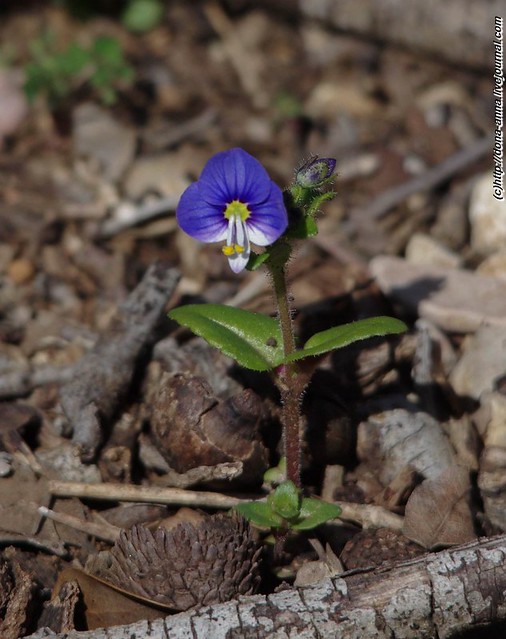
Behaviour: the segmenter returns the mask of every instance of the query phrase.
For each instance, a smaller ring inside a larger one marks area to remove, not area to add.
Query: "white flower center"
[[[227,205],[223,215],[228,219],[228,226],[226,246],[224,246],[222,250],[225,255],[230,258],[236,255],[244,254],[245,258],[249,257],[250,249],[250,245],[247,225],[245,223],[251,213],[246,204],[238,200],[234,200]]]

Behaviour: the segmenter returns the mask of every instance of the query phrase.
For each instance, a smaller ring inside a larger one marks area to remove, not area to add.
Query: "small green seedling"
[[[134,77],[134,70],[125,60],[120,44],[114,37],[99,36],[87,47],[73,43],[62,50],[57,46],[54,34],[48,33],[32,42],[31,49],[32,60],[25,67],[25,78],[24,90],[30,102],[40,95],[45,95],[52,110],[59,107],[73,92],[85,85],[89,85],[104,104],[111,105],[116,101],[118,88],[131,82]]]
[[[268,496],[266,501],[261,501],[239,504],[234,508],[254,524],[260,527],[273,529],[281,532],[310,530],[327,521],[339,517],[341,509],[338,505],[329,503],[316,499],[302,497],[300,491],[291,480],[285,480]]]

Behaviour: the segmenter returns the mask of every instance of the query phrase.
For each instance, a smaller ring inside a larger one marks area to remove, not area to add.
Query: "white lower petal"
[[[227,256],[231,270],[235,273],[238,273],[244,270],[249,260],[250,250],[248,249],[241,253],[235,253],[231,256]]]

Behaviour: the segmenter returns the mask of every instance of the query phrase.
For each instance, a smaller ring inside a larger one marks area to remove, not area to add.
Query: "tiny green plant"
[[[282,422],[284,449],[284,465],[272,470],[269,480],[279,484],[265,501],[242,504],[236,508],[254,524],[273,529],[279,540],[290,530],[307,530],[338,516],[340,512],[339,506],[316,499],[303,497],[301,483],[301,398],[317,363],[316,357],[366,338],[403,332],[406,328],[404,323],[393,317],[374,317],[327,329],[312,336],[302,345],[298,344],[294,332],[285,273],[296,242],[314,236],[318,231],[316,218],[322,204],[336,195],[328,187],[334,182],[335,159],[313,157],[296,172],[294,181],[284,193],[270,178],[263,166],[244,150],[237,148],[216,154],[208,161],[198,181],[189,186],[182,196],[176,211],[179,226],[192,237],[203,242],[226,242],[222,249],[233,272],[238,273],[246,268],[252,270],[264,265],[270,273],[278,310],[276,318],[232,307],[213,304],[201,304],[178,307],[168,314],[171,318],[184,325],[245,367],[258,371],[270,371],[280,392],[282,404]],[[265,248],[258,254],[252,250],[252,244]]]
[[[39,95],[45,95],[51,108],[57,108],[76,90],[87,83],[93,89],[104,104],[111,105],[116,101],[118,86],[130,83],[134,76],[133,68],[126,62],[120,45],[117,39],[105,36],[98,36],[87,48],[74,42],[62,50],[57,46],[54,35],[49,32],[32,42],[31,49],[32,60],[25,66],[25,82],[24,89],[28,99],[32,101]]]

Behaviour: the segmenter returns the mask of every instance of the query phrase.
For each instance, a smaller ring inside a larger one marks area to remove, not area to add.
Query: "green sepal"
[[[341,348],[358,341],[372,337],[400,333],[407,330],[407,326],[401,321],[395,318],[384,316],[379,316],[362,320],[331,328],[315,334],[305,343],[303,348],[291,354],[286,361],[296,361],[311,356],[321,355],[330,351]]]
[[[309,217],[313,217],[319,210],[324,202],[331,200],[336,196],[336,192],[332,191],[325,191],[327,192],[316,194],[314,195],[306,209],[306,212]]]
[[[172,310],[169,314],[170,318],[187,327],[214,346],[246,368],[258,371],[268,371],[283,363],[284,358],[281,331],[277,320],[268,316],[228,306],[213,304],[185,305]]]
[[[315,220],[312,216],[301,215],[298,219],[291,223],[286,235],[290,238],[297,239],[305,239],[316,236],[318,232],[318,227]]]
[[[312,529],[330,520],[338,517],[341,513],[341,508],[337,505],[311,498],[303,498],[301,504],[299,516],[299,521],[290,525],[290,529],[299,531]]]
[[[258,254],[251,251],[250,257],[246,266],[246,269],[250,271],[255,271],[270,258],[270,254],[267,250],[262,253]]]
[[[256,501],[235,505],[235,510],[245,517],[249,521],[257,526],[269,528],[280,528],[283,524],[283,518],[274,512],[269,504],[265,502]]]

